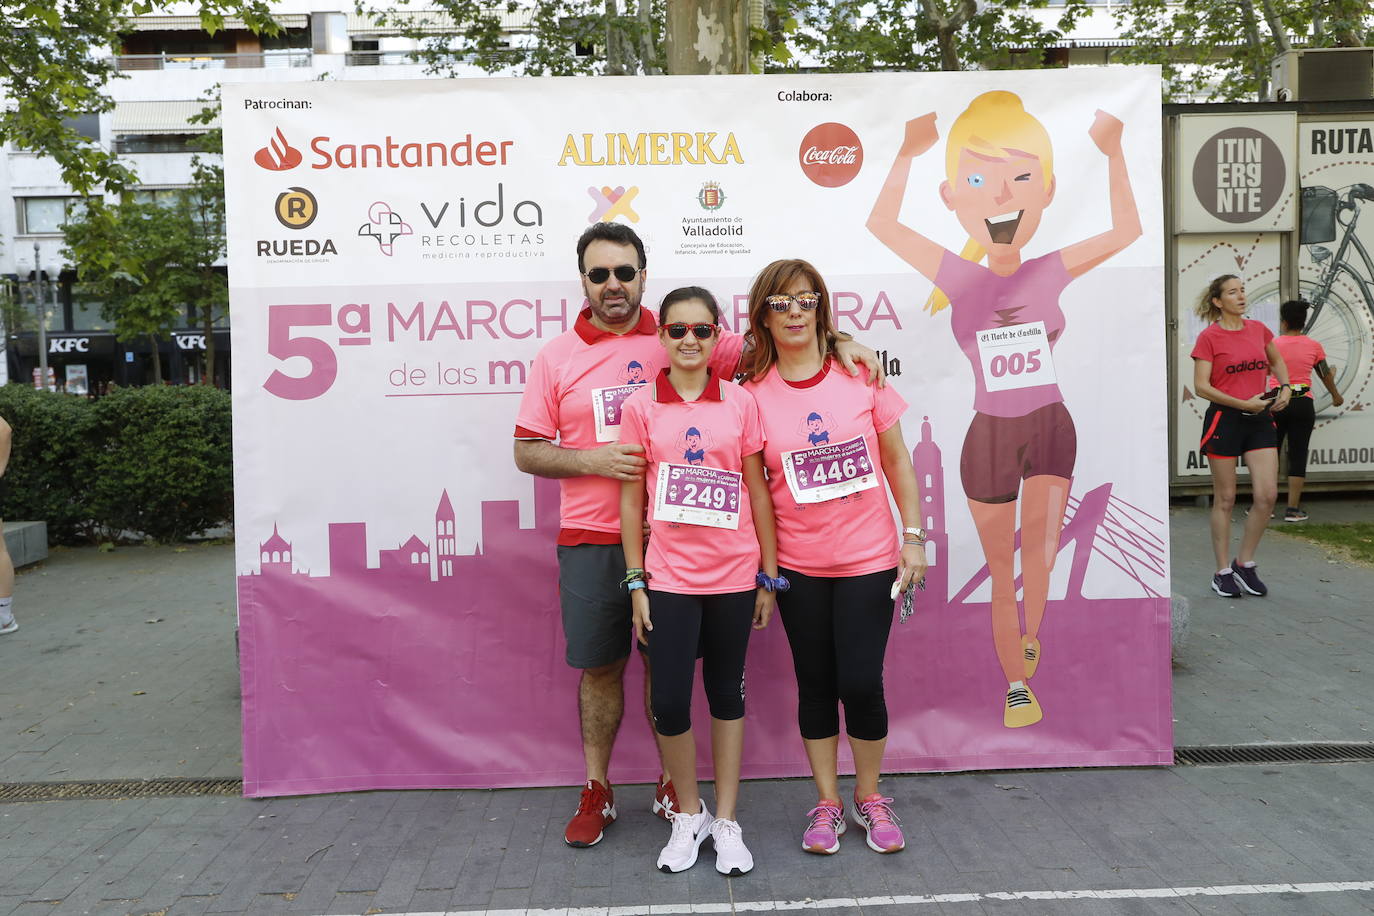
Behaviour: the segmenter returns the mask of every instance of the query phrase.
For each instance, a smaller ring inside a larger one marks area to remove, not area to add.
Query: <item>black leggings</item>
[[[647,633],[649,659],[652,667],[651,700],[656,731],[665,738],[680,735],[691,729],[691,698],[697,657],[702,657],[703,685],[713,719],[734,720],[744,717],[744,668],[755,603],[755,591],[710,595],[687,595],[649,590],[652,630]]]
[[[1286,409],[1273,415],[1277,432],[1278,447],[1282,448],[1286,435],[1289,439],[1288,452],[1288,476],[1305,477],[1309,450],[1310,439],[1315,423],[1315,405],[1312,397],[1293,397]]]
[[[814,577],[789,570],[779,570],[791,583],[790,590],[778,594],[779,610],[792,652],[798,687],[798,721],[802,737],[812,741],[839,735],[839,702],[844,704],[846,731],[850,737],[862,740],[881,740],[888,735],[888,718],[883,685],[884,658],[894,610],[890,590],[898,571],[894,569],[853,577]]]

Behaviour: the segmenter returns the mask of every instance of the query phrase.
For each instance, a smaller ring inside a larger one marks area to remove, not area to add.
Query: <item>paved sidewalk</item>
[[[740,815],[758,863],[752,875],[726,880],[713,873],[711,852],[691,872],[669,877],[651,869],[667,828],[648,813],[648,787],[617,786],[620,820],[593,850],[569,850],[560,835],[576,797],[569,789],[385,792],[264,800],[190,798],[0,804],[0,914],[339,914],[515,911],[539,916],[650,912],[765,912],[801,906],[825,914],[1138,913],[1374,913],[1374,763],[1017,772],[893,777],[883,782],[906,820],[909,848],[898,856],[876,856],[853,827],[836,857],[809,857],[797,849],[801,817],[812,793],[806,780],[770,780],[747,783]],[[46,564],[20,573],[15,607],[22,629],[0,640],[0,757],[6,782],[240,775],[231,546],[55,550]],[[1271,597],[1230,601],[1212,595],[1206,510],[1177,506],[1171,513],[1175,589],[1192,600],[1191,631],[1175,666],[1176,743],[1183,745],[1292,741],[1369,741],[1371,722],[1367,694],[1374,656],[1374,570],[1347,565],[1274,525],[1259,554]],[[1312,498],[1313,520],[1374,519],[1374,501]]]

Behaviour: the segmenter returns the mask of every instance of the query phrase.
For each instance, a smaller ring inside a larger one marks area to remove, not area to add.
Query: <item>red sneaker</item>
[[[565,842],[570,846],[582,848],[593,846],[602,839],[604,829],[616,819],[612,789],[595,780],[589,780],[582,790],[578,808],[565,830]]]
[[[678,801],[675,789],[671,781],[661,776],[656,788],[651,810],[653,814],[670,821],[673,815],[679,811]]]

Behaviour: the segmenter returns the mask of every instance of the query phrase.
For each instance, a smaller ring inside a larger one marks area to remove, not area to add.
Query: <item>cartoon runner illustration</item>
[[[637,360],[632,360],[627,364],[624,376],[626,384],[635,385],[645,384],[647,381],[645,374],[643,365]]]
[[[806,417],[806,425],[808,442],[813,446],[821,444],[829,444],[829,432],[824,428],[824,423],[820,413],[812,412]]]
[[[683,456],[684,460],[690,465],[699,465],[704,463],[705,457],[705,449],[702,445],[702,433],[695,427],[689,427],[686,431],[684,437],[686,447]]]
[[[1028,683],[1042,658],[1039,637],[1076,457],[1076,431],[1057,382],[1052,353],[1066,322],[1057,300],[1068,283],[1127,247],[1142,234],[1121,143],[1122,121],[1098,109],[1088,135],[1108,160],[1110,230],[1023,263],[1022,254],[1056,193],[1052,145],[1047,131],[1012,92],[994,91],[977,96],[951,126],[946,147],[946,180],[939,185],[939,196],[970,236],[959,256],[898,221],[912,160],[930,150],[939,140],[934,112],[909,121],[901,148],[866,224],[872,234],[937,286],[926,306],[932,315],[952,304],[951,326],[957,343],[972,365],[975,384],[975,414],[967,432],[960,461],[961,478],[992,581],[991,615],[994,646],[1008,685],[1004,709],[1005,727],[1031,726],[1044,716]],[[1025,628],[1021,627],[1016,599],[1015,544],[1018,502],[1022,513],[1020,526]]]

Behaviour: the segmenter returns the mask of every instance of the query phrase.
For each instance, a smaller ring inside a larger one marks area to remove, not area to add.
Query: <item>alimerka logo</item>
[[[382,253],[389,257],[393,256],[395,240],[399,237],[413,235],[413,228],[385,202],[378,201],[372,204],[368,212],[368,221],[360,226],[357,235],[362,236],[370,236],[376,240]]]
[[[853,130],[847,126],[836,122],[828,122],[819,125],[810,130],[802,140],[798,152],[800,167],[812,182],[823,187],[838,187],[846,184],[858,174],[863,162],[862,144]]]
[[[268,146],[259,149],[254,156],[254,161],[262,168],[274,171],[282,171],[294,168],[302,162],[303,157],[300,151],[290,146],[281,129],[277,127],[274,137],[269,140]]]

